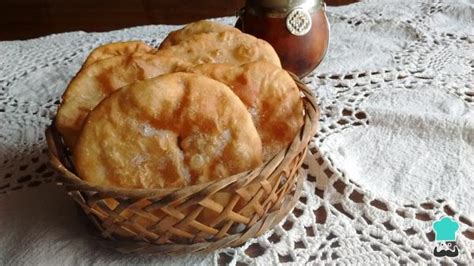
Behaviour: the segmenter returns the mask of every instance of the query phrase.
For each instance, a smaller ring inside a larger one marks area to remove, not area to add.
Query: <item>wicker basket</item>
[[[250,238],[259,236],[279,223],[293,208],[302,189],[303,177],[299,170],[307,150],[307,144],[316,131],[319,115],[319,110],[311,91],[293,75],[302,94],[305,111],[304,125],[289,147],[261,166],[254,170],[211,182],[177,189],[128,189],[96,186],[83,181],[76,174],[67,149],[53,124],[46,132],[51,164],[61,175],[58,185],[62,185],[100,232],[103,244],[124,253],[159,254],[178,254],[194,252],[208,252],[224,247],[240,245]],[[214,199],[224,194],[229,200],[223,205]],[[210,214],[211,219],[203,223],[199,216],[203,212]]]

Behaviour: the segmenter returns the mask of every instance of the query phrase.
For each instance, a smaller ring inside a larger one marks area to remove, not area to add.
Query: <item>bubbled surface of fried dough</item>
[[[75,165],[80,177],[95,184],[129,188],[164,188],[179,187],[211,181],[252,169],[261,164],[262,157],[261,142],[250,115],[241,101],[226,85],[201,75],[184,73],[173,73],[136,83],[119,90],[100,103],[90,114],[85,124],[74,153]]]
[[[228,85],[247,107],[253,119],[262,141],[264,156],[264,160],[268,160],[291,143],[303,124],[303,106],[300,97],[299,91],[294,81],[286,71],[270,63],[263,61],[259,61],[237,66],[226,64],[205,64],[192,67],[188,71],[205,75]]]
[[[134,53],[151,53],[154,49],[141,41],[128,41],[126,42],[116,42],[103,45],[96,48],[90,53],[83,65],[86,66],[90,65],[98,61],[106,59],[114,56],[121,55],[128,55]]]
[[[215,32],[209,33],[195,34],[176,45],[160,49],[155,54],[167,56],[173,56],[194,65],[206,63],[226,63],[239,65],[260,60],[265,60],[281,67],[281,64],[278,55],[270,44],[263,40],[247,34],[225,31],[217,33]]]
[[[175,45],[181,42],[181,41],[189,39],[192,35],[197,34],[215,32],[223,32],[227,31],[232,32],[241,33],[241,31],[234,27],[227,25],[214,22],[207,20],[203,20],[194,22],[187,25],[181,29],[171,32],[160,45],[160,48],[164,48]]]
[[[117,89],[135,82],[173,72],[178,69],[184,67],[185,63],[177,59],[149,54],[142,54],[136,53],[128,56],[116,56],[103,60],[97,62],[89,66],[83,67],[69,85],[62,97],[62,102],[58,110],[56,121],[56,125],[68,146],[73,149],[82,127],[84,121],[90,111],[106,97]]]

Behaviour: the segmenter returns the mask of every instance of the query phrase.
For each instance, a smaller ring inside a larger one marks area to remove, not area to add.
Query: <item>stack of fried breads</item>
[[[291,143],[303,124],[303,106],[299,91],[291,75],[281,68],[280,60],[271,45],[264,41],[243,33],[233,27],[208,21],[198,21],[170,33],[157,49],[139,41],[120,42],[103,45],[92,51],[80,70],[70,83],[62,98],[55,122],[56,127],[73,156],[74,165],[79,177],[95,185],[129,188],[176,188],[199,184],[223,178],[253,169],[272,158]]]

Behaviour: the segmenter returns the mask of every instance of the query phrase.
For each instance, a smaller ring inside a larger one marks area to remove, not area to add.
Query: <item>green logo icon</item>
[[[456,243],[456,234],[460,227],[459,223],[450,217],[444,217],[439,220],[433,223],[432,227],[435,233],[436,246],[433,252],[436,257],[442,257],[446,256],[450,257],[454,257],[458,256],[459,252]]]
[[[445,217],[435,222],[432,227],[435,232],[436,236],[435,240],[438,241],[455,241],[456,239],[456,232],[458,231],[459,227],[459,223],[451,218],[449,217]]]

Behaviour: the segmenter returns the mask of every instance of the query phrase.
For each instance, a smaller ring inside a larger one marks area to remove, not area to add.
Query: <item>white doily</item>
[[[474,107],[474,2],[470,0],[456,1],[374,0],[347,6],[327,9],[331,25],[331,42],[329,51],[322,65],[305,80],[318,94],[322,113],[320,131],[311,144],[311,152],[304,163],[308,173],[302,197],[293,212],[277,227],[263,236],[249,241],[241,247],[224,249],[208,255],[192,255],[177,257],[155,257],[124,255],[99,247],[78,217],[75,205],[59,188],[51,184],[55,174],[47,163],[44,130],[51,122],[63,91],[91,49],[99,44],[119,40],[142,39],[155,46],[176,26],[145,26],[104,33],[74,32],[54,35],[27,41],[0,42],[0,195],[0,261],[0,265],[35,264],[129,264],[133,263],[166,264],[216,264],[229,263],[233,265],[289,263],[394,264],[419,264],[449,262],[472,265],[474,254]],[[435,235],[431,227],[433,221],[448,214],[461,222],[456,241],[461,254],[455,258],[436,258],[433,254]],[[235,18],[221,18],[222,23],[234,24]]]

